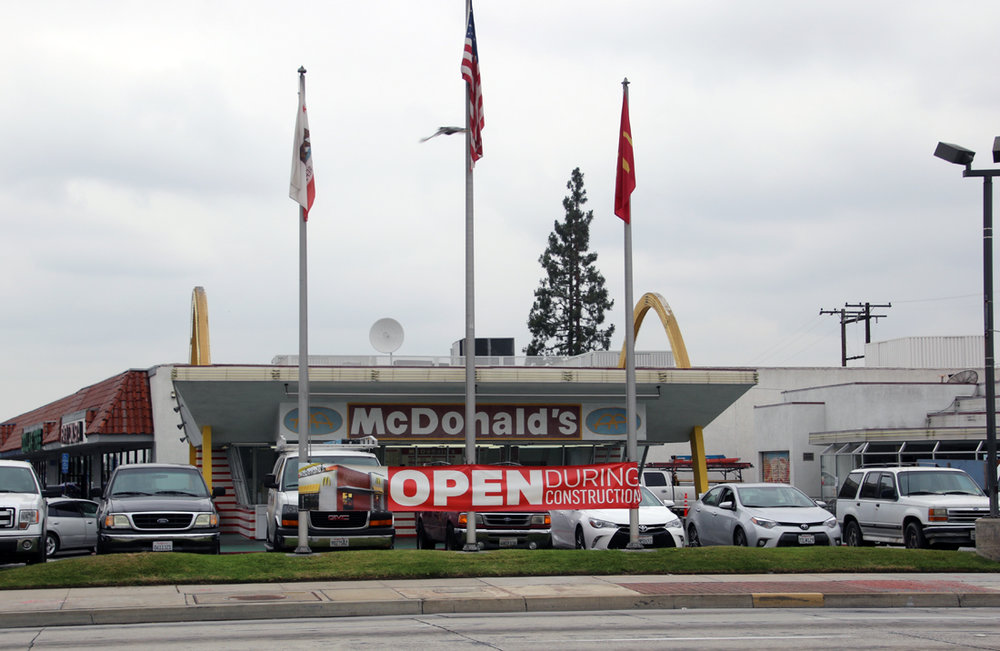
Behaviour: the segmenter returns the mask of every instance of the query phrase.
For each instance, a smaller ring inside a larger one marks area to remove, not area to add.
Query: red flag
[[[308,213],[314,201],[315,193],[315,188],[309,126],[306,108],[304,74],[300,75],[299,106],[297,114],[293,150],[289,196],[303,208],[304,219],[308,220]],[[304,73],[304,69],[299,72]]]
[[[614,213],[627,223],[630,223],[630,196],[635,187],[634,161],[628,109],[628,96],[626,87],[624,92],[617,166],[616,175],[615,204]]]
[[[481,131],[484,126],[483,104],[479,66],[479,61],[472,9],[470,2],[463,59],[461,68],[462,76],[467,83],[469,140],[472,165],[483,156],[483,149]]]

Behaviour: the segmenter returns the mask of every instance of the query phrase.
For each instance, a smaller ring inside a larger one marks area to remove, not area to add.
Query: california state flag
[[[312,207],[315,195],[315,188],[308,117],[306,108],[304,75],[300,75],[299,104],[296,121],[291,171],[290,190],[289,196],[303,208],[303,218],[307,220],[309,211]]]

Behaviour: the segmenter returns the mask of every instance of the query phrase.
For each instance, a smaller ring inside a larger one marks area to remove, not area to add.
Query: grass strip
[[[913,550],[883,547],[863,548],[845,547],[754,549],[735,547],[705,547],[633,552],[614,550],[504,550],[467,553],[441,550],[333,551],[302,557],[278,553],[255,553],[214,556],[176,553],[147,553],[73,557],[38,565],[8,567],[0,571],[0,589],[187,584],[250,583],[520,576],[671,574],[724,574],[894,572],[931,573],[1000,572],[1000,564],[971,553],[939,550]]]

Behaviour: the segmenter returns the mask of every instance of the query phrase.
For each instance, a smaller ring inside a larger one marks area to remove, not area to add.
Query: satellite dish
[[[973,384],[978,383],[978,373],[974,370],[964,370],[951,375],[948,378],[947,383],[964,384]]]
[[[378,352],[391,354],[396,351],[401,345],[404,339],[404,334],[403,329],[399,322],[391,318],[382,318],[375,322],[371,328],[370,333],[370,341],[372,345]]]

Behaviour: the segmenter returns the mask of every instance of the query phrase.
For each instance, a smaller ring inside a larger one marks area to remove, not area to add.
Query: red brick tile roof
[[[21,436],[25,429],[31,430],[39,427],[43,429],[43,444],[58,442],[63,417],[85,411],[85,432],[88,436],[98,434],[153,434],[152,412],[148,373],[143,370],[130,370],[85,388],[71,395],[0,423],[0,453],[21,450]]]

